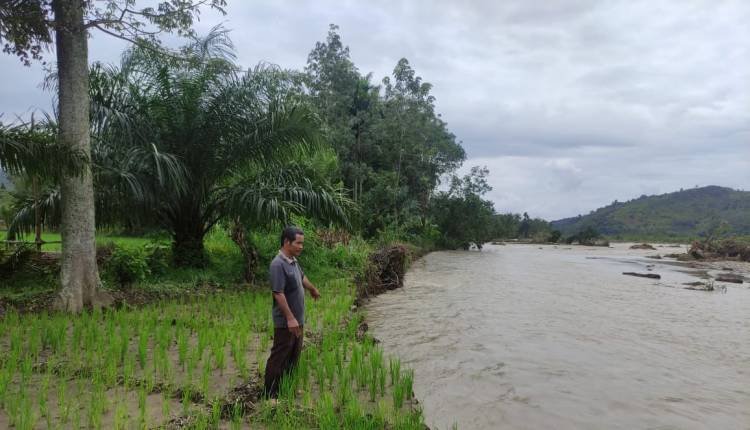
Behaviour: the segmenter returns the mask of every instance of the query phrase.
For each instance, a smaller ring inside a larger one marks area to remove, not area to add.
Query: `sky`
[[[487,195],[499,212],[528,212],[531,216],[552,220],[585,213],[613,202],[700,186],[715,185],[750,190],[750,24],[750,1],[635,1],[627,0],[577,1],[377,1],[228,0],[227,15],[205,11],[196,27],[201,34],[219,23],[230,30],[241,66],[250,68],[262,61],[301,70],[315,42],[324,40],[330,23],[338,24],[343,43],[349,46],[352,59],[362,73],[372,73],[375,82],[390,74],[400,58],[407,58],[420,77],[432,83],[437,109],[468,152],[462,173],[475,165],[488,166],[493,190]],[[51,110],[51,96],[39,87],[45,72],[40,64],[25,68],[13,56],[1,55],[0,66],[0,120],[7,122],[34,109]],[[94,32],[90,41],[90,60],[116,63],[128,43]]]

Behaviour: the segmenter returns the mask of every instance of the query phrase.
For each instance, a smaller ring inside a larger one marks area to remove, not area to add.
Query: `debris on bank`
[[[403,245],[392,245],[377,250],[370,255],[365,270],[364,279],[359,282],[359,297],[368,297],[377,295],[389,290],[403,287],[403,282],[407,267],[408,249]]]
[[[693,242],[688,252],[689,256],[696,260],[713,259],[737,259],[735,260],[750,262],[750,245],[743,244],[730,239],[719,241],[713,241],[709,242],[703,241],[697,241]]]
[[[657,250],[652,245],[645,243],[641,243],[643,244],[635,244],[629,247],[633,250],[639,250],[637,249],[644,250]]]

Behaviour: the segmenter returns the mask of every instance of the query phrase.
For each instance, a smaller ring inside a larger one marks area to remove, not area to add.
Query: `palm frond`
[[[231,218],[238,218],[247,225],[264,226],[274,222],[287,222],[293,214],[301,214],[314,217],[323,221],[336,223],[349,226],[349,214],[354,208],[353,202],[347,198],[343,189],[321,184],[314,184],[297,165],[287,165],[282,168],[278,165],[265,165],[253,163],[232,173],[226,183],[217,189],[215,195],[225,214]]]
[[[25,235],[30,233],[34,230],[36,223],[36,209],[37,200],[31,194],[26,194],[14,193],[15,204],[12,206],[15,213],[8,228],[8,237],[13,237],[19,235]],[[43,225],[47,228],[57,228],[60,224],[61,215],[60,196],[59,188],[55,187],[49,187],[41,191],[38,197],[40,218]]]

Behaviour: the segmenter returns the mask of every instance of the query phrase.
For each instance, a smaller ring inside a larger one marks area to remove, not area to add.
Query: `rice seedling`
[[[42,379],[38,397],[38,409],[41,417],[45,418],[50,425],[49,409],[48,402],[50,381],[51,377],[51,373],[48,371],[43,375]]]
[[[122,369],[122,379],[124,388],[127,390],[131,388],[133,382],[135,369],[134,367],[135,365],[133,357],[129,355],[126,355],[123,362]]]
[[[146,365],[147,354],[148,342],[148,334],[142,327],[139,334],[138,347],[138,358],[139,364],[141,369],[145,369]]]
[[[236,430],[241,429],[242,423],[242,407],[240,403],[235,403],[232,410],[231,415],[231,429]]]
[[[102,418],[106,408],[106,400],[103,386],[100,382],[96,381],[90,394],[88,414],[88,425],[93,428],[97,429],[101,428]]]
[[[221,419],[221,403],[219,399],[215,399],[211,404],[211,415],[210,424],[215,427],[218,427]]]
[[[71,408],[71,404],[66,402],[66,394],[67,390],[64,378],[61,383],[57,385],[57,402],[58,414],[60,419],[63,423],[67,423],[69,416]]]
[[[390,358],[389,362],[390,380],[392,386],[395,386],[399,382],[401,373],[400,367],[401,368],[400,360],[395,358]]]
[[[191,400],[191,391],[189,386],[188,386],[183,389],[182,396],[182,411],[183,415],[188,415],[190,410]]]
[[[321,430],[334,429],[340,428],[340,423],[334,407],[334,403],[331,394],[327,393],[323,393],[317,404],[315,412],[317,416],[318,425]]]
[[[165,422],[168,422],[171,418],[171,398],[170,394],[167,389],[162,392],[162,415]]]
[[[395,410],[399,410],[403,406],[404,400],[406,396],[404,384],[400,382],[393,386],[392,392],[393,404]]]
[[[413,386],[414,374],[413,370],[409,369],[404,374],[403,378],[404,388],[407,399],[411,400],[413,397]]]
[[[121,401],[119,401],[115,409],[114,422],[114,428],[117,430],[125,430],[129,428],[128,413],[126,405]]]
[[[178,330],[177,340],[178,348],[178,359],[179,365],[185,368],[187,358],[188,350],[188,339],[189,331],[185,328]]]
[[[208,395],[211,373],[212,369],[210,360],[206,359],[203,364],[203,368],[201,376],[201,389],[203,394]]]
[[[146,422],[147,410],[146,408],[147,404],[146,402],[147,398],[147,394],[146,387],[141,386],[138,392],[138,400],[139,414],[138,419],[140,427],[146,427]]]

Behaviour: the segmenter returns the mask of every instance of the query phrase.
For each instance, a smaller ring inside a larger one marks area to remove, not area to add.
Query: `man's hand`
[[[302,335],[302,331],[300,327],[299,326],[298,321],[294,318],[287,320],[287,327],[292,333],[295,337],[299,337]]]
[[[312,284],[306,276],[304,276],[302,280],[303,286],[303,287],[309,291],[313,299],[315,300],[319,299],[321,295],[320,294],[316,287]]]

